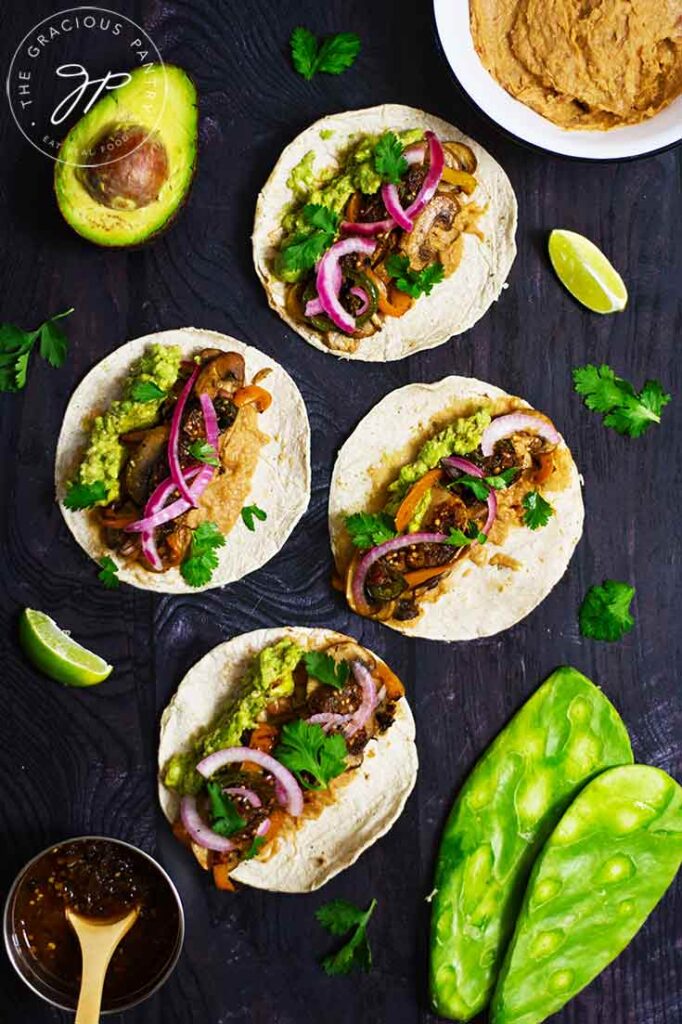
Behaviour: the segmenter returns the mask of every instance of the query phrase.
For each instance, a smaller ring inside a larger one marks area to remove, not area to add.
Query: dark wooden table
[[[440,827],[458,786],[492,737],[554,667],[569,662],[603,686],[630,728],[637,758],[680,774],[680,666],[679,519],[682,412],[679,360],[675,359],[682,324],[679,150],[634,162],[590,166],[530,151],[508,140],[461,98],[437,50],[428,0],[399,17],[393,0],[240,0],[108,0],[148,29],[166,59],[189,69],[201,96],[201,148],[197,179],[187,208],[169,233],[141,252],[105,252],[81,240],[60,221],[51,192],[52,165],[24,142],[4,106],[1,122],[0,194],[3,236],[0,319],[30,326],[73,304],[68,363],[58,372],[36,362],[24,393],[0,397],[2,442],[0,564],[3,667],[0,689],[0,882],[5,889],[23,863],[46,844],[73,834],[106,833],[132,841],[159,856],[179,885],[187,913],[187,942],[177,971],[162,992],[125,1017],[126,1024],[370,1024],[410,1024],[435,1020],[426,1007],[428,895]],[[243,891],[236,897],[217,893],[172,839],[156,805],[154,768],[159,714],[188,668],[213,645],[244,630],[282,623],[329,626],[354,633],[385,657],[406,682],[416,715],[421,768],[416,790],[393,831],[318,895],[290,897]],[[57,433],[69,395],[88,368],[124,341],[155,330],[193,324],[233,334],[275,356],[295,376],[308,405],[313,431],[314,478],[311,508],[285,548],[269,565],[237,585],[203,595],[159,598],[125,587],[110,593],[98,583],[93,565],[72,540],[53,501],[53,460]],[[330,588],[326,512],[328,484],[336,450],[360,418],[388,391],[412,381],[434,381],[451,372],[478,376],[519,394],[550,413],[569,440],[585,479],[586,533],[565,577],[546,601],[519,626],[493,639],[451,646],[410,640],[353,616]],[[344,364],[305,345],[269,311],[251,264],[250,237],[255,197],[285,143],[321,114],[384,101],[409,103],[445,117],[486,145],[508,172],[519,198],[519,253],[501,300],[472,331],[434,351],[392,364]],[[675,1024],[682,1011],[680,890],[671,891],[620,959],[554,1019],[565,1024]],[[636,383],[657,376],[675,396],[661,426],[635,442],[606,431],[571,391],[570,368],[591,360],[606,361]],[[578,307],[556,282],[545,255],[547,232],[558,225],[583,231],[610,254],[628,282],[630,301],[625,313],[603,319]],[[65,690],[29,668],[16,645],[17,615],[24,605],[43,609],[117,667],[109,681],[94,690]],[[370,930],[376,965],[370,975],[327,980],[315,961],[330,945],[312,916],[319,905],[335,895],[380,904]],[[353,29],[363,38],[362,55],[350,73],[306,82],[292,71],[287,58],[288,33],[300,22],[320,33]],[[608,576],[636,585],[635,629],[616,645],[582,640],[575,613],[587,586]],[[33,998],[0,956],[0,1017],[5,1024],[43,1024],[71,1019]],[[66,2],[6,0],[0,42],[4,68],[24,32]]]

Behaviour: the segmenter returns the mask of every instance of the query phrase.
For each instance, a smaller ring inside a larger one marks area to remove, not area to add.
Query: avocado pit
[[[158,199],[159,194],[169,175],[169,162],[166,147],[158,137],[151,135],[142,126],[119,125],[108,128],[89,151],[90,166],[83,168],[82,181],[84,186],[95,201],[111,209],[126,210],[136,210],[147,206]]]

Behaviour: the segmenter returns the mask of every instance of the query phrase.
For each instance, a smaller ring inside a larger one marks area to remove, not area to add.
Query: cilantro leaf
[[[324,39],[318,53],[316,71],[338,75],[353,65],[360,51],[360,38],[354,33],[338,33]]]
[[[396,536],[393,521],[390,516],[385,513],[373,514],[359,512],[346,517],[345,524],[353,544],[359,549],[364,550],[374,547]]]
[[[129,395],[130,399],[137,402],[146,403],[159,401],[166,397],[167,392],[160,388],[154,381],[140,380],[135,380],[129,389]]]
[[[504,490],[513,482],[520,470],[518,467],[510,467],[494,475],[484,477],[485,482],[491,487],[497,490]]]
[[[93,507],[98,503],[106,500],[107,496],[107,488],[103,481],[96,481],[91,484],[85,484],[77,482],[70,483],[63,501],[65,507],[71,510],[81,510]]]
[[[29,358],[37,340],[39,344],[38,349],[41,357],[54,367],[61,367],[65,361],[68,344],[68,340],[63,330],[56,322],[72,313],[74,309],[69,309],[50,318],[33,331],[26,331],[11,324],[0,324],[0,391],[20,391],[26,384]]]
[[[309,81],[318,71],[330,74],[340,74],[354,63],[360,50],[360,39],[355,33],[341,33],[329,36],[319,43],[315,35],[306,28],[299,26],[293,30],[290,39],[291,56],[295,70]]]
[[[346,767],[347,746],[344,737],[338,733],[327,736],[320,725],[307,723],[302,718],[285,724],[282,729],[279,743],[274,752],[275,758],[296,775],[300,783],[306,788],[312,790],[327,788],[331,780],[343,773]],[[312,777],[315,783],[307,781]]]
[[[409,257],[393,253],[388,258],[385,265],[388,272],[394,279],[395,286],[415,299],[424,294],[429,295],[435,285],[441,282],[444,277],[444,270],[442,264],[438,261],[428,264],[421,271],[416,271],[411,268]]]
[[[517,467],[511,467],[495,475],[480,477],[465,473],[462,473],[447,486],[451,488],[461,485],[468,487],[479,501],[486,501],[490,490],[504,490],[511,484],[519,471]]]
[[[277,257],[278,272],[282,274],[291,274],[298,273],[312,268],[332,243],[333,237],[326,232],[317,231],[312,234],[308,234],[300,232],[294,234],[280,250]]]
[[[300,26],[293,29],[290,40],[291,57],[295,70],[309,81],[317,70],[316,63],[318,46],[316,36],[304,27]]]
[[[368,972],[372,965],[372,957],[367,935],[367,926],[378,902],[373,899],[368,909],[364,912],[345,900],[336,900],[319,908],[315,915],[317,919],[332,935],[341,936],[353,930],[350,940],[335,953],[323,958],[322,966],[326,974],[333,976],[349,974],[355,968]]]
[[[626,583],[612,580],[605,580],[601,586],[592,586],[587,592],[579,610],[579,620],[581,633],[586,637],[611,642],[618,640],[634,626],[634,619],[630,613],[630,605],[636,590]]]
[[[393,131],[387,131],[380,137],[375,146],[373,156],[374,168],[377,174],[386,182],[397,185],[408,168],[408,163],[403,154],[403,145]],[[409,260],[405,259],[409,265]]]
[[[317,228],[333,236],[338,229],[340,222],[340,217],[334,210],[320,204],[314,204],[310,203],[303,206],[302,213],[305,221],[313,227]]]
[[[255,532],[255,527],[254,518],[260,521],[265,521],[267,518],[267,513],[256,504],[254,504],[243,507],[241,511],[241,516],[245,525],[250,531]]]
[[[527,492],[522,500],[522,504],[524,508],[523,519],[524,524],[532,530],[546,526],[554,512],[552,505],[542,497],[538,491],[532,490]]]
[[[598,366],[589,364],[573,370],[574,390],[583,397],[587,408],[604,414],[603,424],[623,435],[634,437],[640,437],[652,423],[659,423],[663,408],[671,401],[671,395],[664,392],[658,380],[646,380],[640,392],[636,392],[629,382],[621,378],[606,364]]]
[[[243,855],[242,860],[250,860],[257,856],[266,842],[266,838],[262,836],[254,836],[249,847]]]
[[[477,525],[474,521],[470,521],[465,532],[457,528],[450,528],[449,537],[443,542],[455,547],[461,547],[470,545],[475,541],[481,544],[485,544],[488,540],[486,534],[479,530]]]
[[[304,661],[308,674],[319,681],[336,689],[342,689],[349,678],[349,668],[348,663],[344,661],[337,663],[331,655],[318,651],[309,651],[304,654]]]
[[[189,553],[185,558],[180,567],[181,574],[187,583],[193,587],[203,587],[211,580],[213,574],[219,563],[219,559],[215,549],[225,546],[225,538],[214,522],[206,521],[197,526],[192,535]]]
[[[210,802],[211,828],[221,836],[228,837],[239,831],[246,824],[246,820],[239,814],[233,801],[223,794],[220,784],[208,781],[207,790]]]
[[[97,575],[99,580],[109,589],[115,589],[120,585],[120,581],[118,577],[118,567],[110,556],[103,556],[98,563],[101,568]]]
[[[220,462],[215,447],[205,440],[197,439],[189,445],[189,453],[198,461],[213,466],[219,466]]]

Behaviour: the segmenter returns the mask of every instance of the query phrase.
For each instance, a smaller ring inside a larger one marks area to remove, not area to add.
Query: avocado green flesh
[[[92,421],[88,444],[78,471],[78,482],[84,484],[105,483],[106,497],[97,504],[105,505],[117,499],[120,493],[119,480],[127,452],[119,437],[124,433],[152,426],[156,422],[158,410],[163,398],[146,402],[135,401],[130,396],[136,383],[153,383],[164,392],[169,391],[176,381],[179,373],[182,356],[180,347],[153,343],[132,366],[124,388],[124,398],[112,401],[108,409]]]
[[[151,65],[131,72],[131,80],[124,86],[106,95],[70,130],[61,147],[55,169],[55,191],[60,211],[68,223],[82,236],[101,245],[120,247],[142,243],[166,226],[181,205],[190,187],[196,162],[198,114],[196,90],[191,80],[182,69],[171,65]],[[150,130],[166,149],[169,171],[156,200],[137,209],[113,209],[96,201],[85,187],[81,178],[84,168],[76,166],[87,161],[83,154],[114,126],[135,125]]]
[[[633,938],[673,880],[682,861],[682,790],[675,780],[657,768],[635,765],[606,770],[582,790],[556,827],[535,864],[493,1000],[491,1024],[539,1024],[560,1009],[611,962]]]
[[[576,670],[566,666],[554,672],[521,709],[488,749],[463,785],[445,825],[437,863],[432,914],[430,981],[432,1003],[437,1013],[450,1019],[468,1021],[482,1011],[489,1001],[535,856],[567,807],[587,781],[607,768],[633,762],[629,736],[618,714],[600,690]]]
[[[293,694],[294,686],[293,672],[303,656],[304,651],[292,640],[285,638],[259,652],[246,673],[240,688],[240,697],[226,708],[209,728],[196,738],[192,750],[186,753],[175,755],[169,760],[164,773],[164,785],[183,794],[197,793],[204,780],[195,770],[198,762],[210,754],[228,747],[239,746],[244,732],[255,727],[262,713],[271,702]]]

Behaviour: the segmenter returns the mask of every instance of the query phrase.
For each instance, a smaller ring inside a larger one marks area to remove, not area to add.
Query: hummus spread
[[[470,0],[472,39],[484,66],[509,93],[556,124],[567,129],[604,129],[637,123],[658,113],[682,92],[682,0]]]

